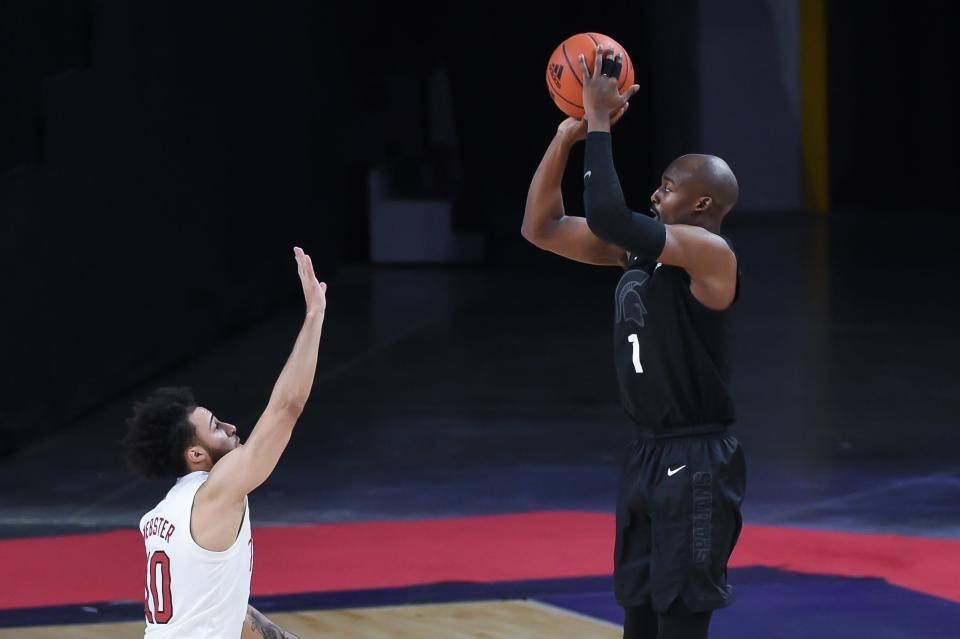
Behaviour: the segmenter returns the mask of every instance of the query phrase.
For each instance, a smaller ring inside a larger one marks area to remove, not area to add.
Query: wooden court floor
[[[268,614],[269,618],[288,631],[296,634],[302,639],[318,638],[411,639],[415,638],[486,639],[498,638],[523,639],[619,639],[623,632],[618,626],[537,602],[520,600],[457,603],[361,608],[324,611],[310,611]],[[0,639],[129,639],[142,637],[144,622],[23,627],[0,629]]]

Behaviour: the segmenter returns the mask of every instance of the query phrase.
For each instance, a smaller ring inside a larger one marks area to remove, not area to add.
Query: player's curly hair
[[[127,419],[128,430],[122,442],[126,452],[127,466],[133,474],[149,479],[174,478],[184,475],[188,470],[184,456],[184,452],[194,440],[195,434],[193,425],[188,418],[197,405],[191,390],[185,387],[163,387],[155,390],[143,401],[134,404],[132,416]]]

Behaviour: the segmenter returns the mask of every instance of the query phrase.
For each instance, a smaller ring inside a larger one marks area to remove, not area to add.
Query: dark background
[[[529,179],[560,117],[544,87],[543,66],[550,51],[568,34],[589,30],[615,34],[632,55],[642,90],[617,133],[636,147],[617,161],[629,202],[645,202],[666,160],[691,148],[698,136],[698,1],[629,3],[598,18],[596,9],[530,5],[521,20],[514,6],[320,8],[320,3],[143,3],[0,1],[0,261],[3,279],[0,457],[72,423],[301,301],[299,289],[290,285],[291,245],[305,246],[333,292],[344,269],[370,266],[367,177],[372,166],[383,166],[396,194],[453,200],[455,228],[483,234],[483,259],[445,268],[502,273],[504,269],[557,271],[557,260],[526,245],[518,231]],[[814,273],[830,273],[841,263],[856,264],[831,281],[832,322],[859,321],[858,290],[889,289],[890,306],[868,311],[899,314],[891,329],[901,336],[922,331],[901,301],[919,286],[932,314],[955,313],[958,141],[955,102],[947,97],[956,78],[953,41],[957,11],[952,3],[919,2],[892,12],[875,4],[830,3],[827,14],[831,213],[751,212],[735,223],[757,231],[744,234],[762,254],[765,227],[827,228],[826,250],[804,254]],[[456,144],[435,144],[425,103],[427,78],[437,68],[446,69]],[[490,293],[504,306],[527,295],[523,288]],[[568,198],[570,213],[583,209],[576,198]]]

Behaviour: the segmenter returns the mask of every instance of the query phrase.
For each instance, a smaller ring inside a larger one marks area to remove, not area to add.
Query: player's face
[[[190,420],[194,427],[196,438],[211,456],[211,462],[216,463],[220,458],[240,445],[240,438],[234,425],[218,420],[210,410],[203,407],[197,407],[190,416]]]
[[[687,223],[693,218],[693,209],[698,199],[698,195],[692,192],[693,185],[685,173],[672,164],[667,169],[662,176],[660,185],[651,196],[651,210],[663,224],[680,224]]]

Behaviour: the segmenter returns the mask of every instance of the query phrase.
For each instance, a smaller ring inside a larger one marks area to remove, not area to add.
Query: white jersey
[[[237,539],[229,549],[219,552],[205,550],[192,539],[190,523],[195,494],[207,479],[208,472],[197,471],[180,478],[164,499],[140,520],[140,529],[144,537],[147,561],[145,593],[146,639],[236,639],[240,638],[248,604],[253,555],[249,508],[247,503]]]

